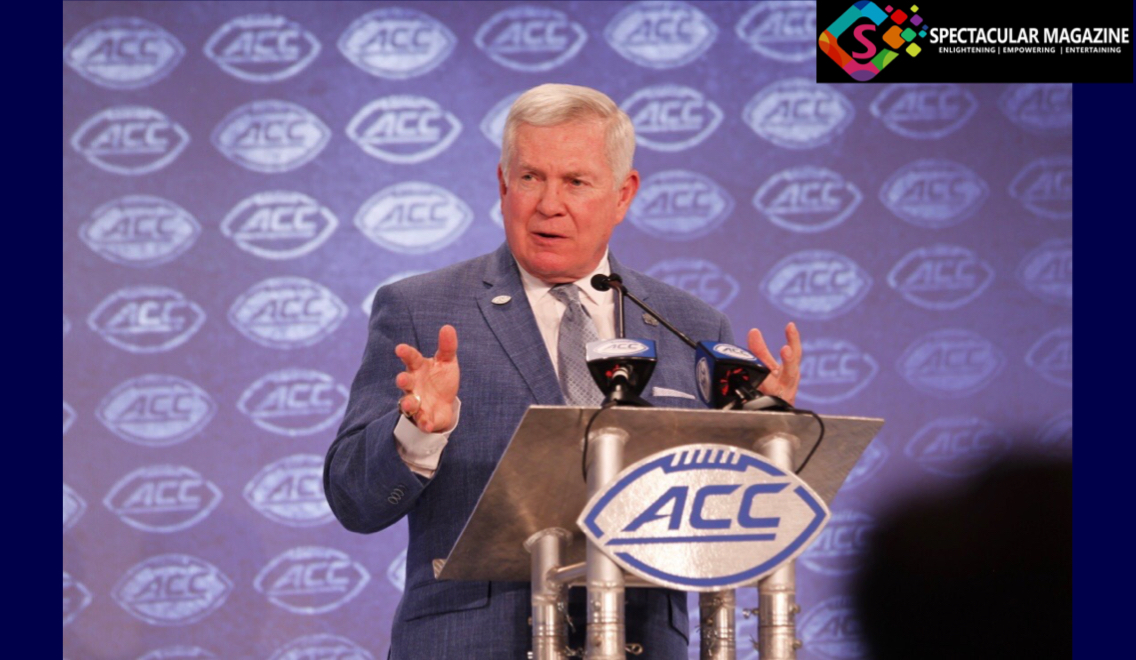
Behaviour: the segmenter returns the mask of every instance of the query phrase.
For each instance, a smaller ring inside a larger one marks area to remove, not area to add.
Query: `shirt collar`
[[[611,292],[599,292],[593,288],[590,281],[595,274],[610,274],[609,252],[605,247],[605,253],[594,270],[574,283],[591,302],[598,305],[611,298]],[[539,299],[550,292],[551,288],[555,285],[544,282],[527,271],[517,262],[524,288],[527,292]]]

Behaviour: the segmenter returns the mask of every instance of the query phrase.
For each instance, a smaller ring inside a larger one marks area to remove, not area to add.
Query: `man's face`
[[[633,170],[617,188],[606,154],[603,124],[597,120],[544,127],[522,124],[516,131],[508,176],[498,167],[498,175],[505,232],[512,253],[525,270],[547,283],[560,283],[578,280],[592,271],[602,258],[614,227],[621,222],[639,186],[639,174]]]

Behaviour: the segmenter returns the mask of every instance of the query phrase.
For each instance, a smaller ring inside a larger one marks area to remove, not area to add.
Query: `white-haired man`
[[[583,337],[615,337],[613,294],[591,288],[592,274],[620,272],[627,287],[691,336],[734,342],[727,317],[692,296],[622,266],[607,250],[612,231],[623,219],[639,187],[639,175],[633,168],[634,134],[630,118],[603,93],[584,87],[548,84],[526,91],[514,104],[507,118],[498,177],[506,241],[496,252],[384,287],[376,294],[363,361],[355,379],[345,418],[325,462],[325,489],[330,506],[346,528],[363,533],[377,532],[407,515],[409,528],[405,591],[394,620],[391,638],[392,658],[521,658],[530,647],[528,583],[440,582],[433,578],[431,560],[448,555],[525,410],[532,404],[599,404],[599,392],[573,389],[566,375],[583,364]],[[628,589],[626,598],[627,642],[641,644],[650,658],[685,658],[689,635],[685,593],[660,589]],[[655,339],[660,357],[647,399],[660,406],[697,407],[689,348],[636,316],[627,320],[627,335]],[[793,401],[799,379],[800,339],[794,324],[788,324],[780,363],[769,351],[756,328],[748,336],[749,349],[776,368],[761,390]],[[582,647],[583,608],[576,603],[569,610],[579,625],[570,645]],[[458,336],[463,346],[459,367]]]

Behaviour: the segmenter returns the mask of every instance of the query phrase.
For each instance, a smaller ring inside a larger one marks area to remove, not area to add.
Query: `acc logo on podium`
[[[800,554],[822,529],[829,516],[826,504],[800,479],[773,466],[757,454],[729,446],[702,444],[674,448],[651,456],[624,469],[609,486],[594,495],[576,521],[587,537],[623,568],[654,583],[687,590],[706,591],[733,588],[757,579]]]

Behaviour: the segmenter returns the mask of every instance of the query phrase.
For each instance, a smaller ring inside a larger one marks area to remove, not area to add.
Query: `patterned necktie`
[[[598,340],[598,335],[593,321],[579,301],[580,289],[573,283],[555,285],[550,293],[567,307],[561,318],[557,348],[558,354],[558,373],[562,392],[568,405],[585,406],[599,406],[603,400],[603,395],[589,373],[586,362],[586,343]]]

